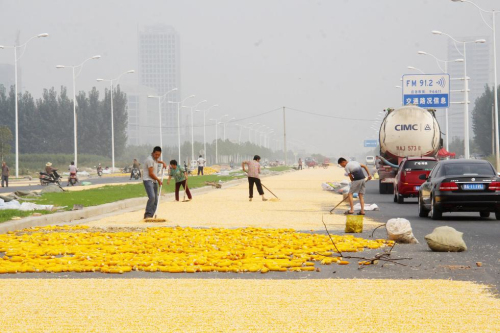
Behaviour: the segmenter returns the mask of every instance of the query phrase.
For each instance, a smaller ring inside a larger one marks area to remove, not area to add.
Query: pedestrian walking
[[[188,175],[186,169],[179,166],[176,160],[171,160],[170,165],[169,176],[167,182],[168,186],[172,177],[175,179],[175,200],[179,202],[179,193],[181,185],[184,188],[185,192],[188,197],[188,201],[192,199],[192,196],[187,185],[187,181]]]
[[[358,193],[361,209],[358,215],[365,215],[364,204],[365,185],[366,181],[372,179],[369,169],[365,166],[355,161],[348,161],[342,157],[338,159],[338,164],[344,168],[351,181],[350,189],[348,195],[350,207],[350,210],[345,212],[346,215],[350,214],[354,214],[353,194]],[[364,174],[363,169],[367,172],[368,178],[366,179]]]
[[[8,187],[9,175],[9,168],[6,163],[7,162],[2,162],[2,174],[1,185],[3,188],[5,184],[5,187]]]
[[[158,191],[158,186],[163,184],[159,177],[158,168],[160,164],[163,169],[166,169],[166,163],[160,160],[161,155],[162,151],[160,146],[155,146],[150,156],[146,159],[144,163],[143,178],[143,182],[148,198],[144,216],[144,219],[151,218],[154,216],[158,202],[159,195],[162,195]]]
[[[252,161],[246,161],[242,162],[242,166],[243,172],[247,172],[249,185],[249,201],[252,201],[253,197],[253,189],[255,183],[259,195],[261,195],[263,201],[268,201],[265,197],[260,178],[261,169],[260,166],[260,156],[255,155]],[[245,170],[245,166],[249,167]]]
[[[299,158],[298,163],[298,170],[302,170],[303,168],[303,163],[301,158]]]
[[[199,157],[197,161],[198,169],[198,173],[197,175],[199,176],[201,172],[201,175],[204,175],[204,169],[206,162],[206,160],[201,156],[203,155],[199,155]]]

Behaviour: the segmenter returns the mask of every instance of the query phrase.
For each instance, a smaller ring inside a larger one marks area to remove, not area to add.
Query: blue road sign
[[[417,105],[423,108],[448,108],[450,104],[450,78],[449,74],[404,74],[402,80],[403,105]]]
[[[374,148],[378,146],[378,140],[364,140],[364,147]]]

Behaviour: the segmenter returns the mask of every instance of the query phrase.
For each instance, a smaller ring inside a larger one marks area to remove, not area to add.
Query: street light
[[[424,74],[426,73],[421,70],[413,66],[409,66],[406,68],[413,70],[418,71],[423,74]]]
[[[23,55],[26,50],[27,44],[32,40],[36,38],[41,38],[50,36],[46,33],[42,33],[32,37],[23,44],[10,46],[0,45],[0,49],[10,48],[14,49],[14,56],[15,78],[15,148],[15,162],[16,166],[15,168],[16,178],[20,177],[19,176],[19,150],[18,131],[19,133],[18,124],[18,68],[17,70],[18,65],[18,61]],[[19,57],[17,55],[17,48],[24,48],[24,49]]]
[[[216,129],[215,138],[216,145],[215,160],[216,165],[218,162],[218,127],[221,122],[221,121],[223,118],[228,116],[227,114],[218,119],[208,119],[215,122],[215,131]]]
[[[122,75],[135,73],[135,70],[129,70],[119,75],[117,78],[113,79],[97,79],[98,82],[110,82],[111,104],[111,122],[112,154],[112,172],[114,172],[115,168],[115,155],[114,134],[114,120],[113,99],[113,81],[118,81]]]
[[[261,124],[258,122],[256,123],[251,123],[247,124],[249,125],[249,140],[251,144],[253,143],[251,139],[251,131],[254,130],[255,132],[255,129],[253,127]],[[255,138],[255,133],[254,136]]]
[[[179,163],[181,163],[181,155],[180,136],[180,107],[187,99],[195,97],[195,95],[191,95],[189,96],[180,102],[167,101],[169,102],[167,103],[173,104],[177,104],[177,120],[178,138],[178,147]]]
[[[190,107],[191,111],[191,134],[192,156],[192,161],[194,161],[194,121],[193,110],[199,105],[203,103],[207,102],[207,100],[203,100]],[[184,107],[189,108],[186,106],[181,106]]]
[[[440,69],[440,70],[446,74],[448,74],[448,63],[451,62],[464,62],[464,59],[447,60],[443,60],[430,53],[423,51],[416,52],[420,55],[425,55],[433,57],[436,61],[436,63]],[[449,113],[449,109],[445,107],[445,118],[446,146],[446,150],[449,151]],[[444,70],[441,66],[441,62],[445,63],[444,64]]]
[[[76,102],[76,79],[80,74],[82,70],[85,63],[90,60],[96,60],[102,57],[100,55],[96,55],[83,61],[81,64],[72,66],[61,65],[57,65],[56,68],[59,69],[70,68],[72,69],[73,87],[73,101],[74,121],[74,158],[75,168],[77,165],[77,125]],[[78,71],[75,75],[75,69],[78,69]]]
[[[466,159],[470,159],[469,140],[469,121],[468,88],[468,82],[466,62],[466,44],[473,43],[484,43],[487,41],[484,39],[480,39],[472,41],[460,41],[454,38],[450,35],[433,29],[432,33],[436,35],[443,35],[448,37],[454,41],[454,45],[459,54],[463,55],[464,71],[464,132],[464,154]],[[463,54],[458,48],[456,43],[463,43]]]
[[[161,104],[161,100],[167,96],[170,93],[178,90],[178,88],[174,88],[161,95],[148,95],[148,98],[156,98],[158,99],[159,107],[159,120],[160,138],[160,148],[163,148],[162,143],[162,119]]]
[[[225,122],[223,122],[223,140],[226,141],[226,125],[230,122],[236,119],[237,118],[232,117],[234,118],[232,118],[229,120]]]
[[[462,2],[471,4],[477,8],[480,12],[481,17],[486,26],[493,31],[493,45],[494,81],[494,97],[495,115],[494,119],[495,137],[495,141],[496,169],[500,171],[500,136],[498,123],[499,123],[498,93],[497,70],[497,61],[496,38],[496,14],[500,11],[493,10],[489,11],[484,9],[480,7],[472,1],[464,0],[451,0],[454,2]],[[490,26],[484,19],[482,15],[483,11],[485,13],[491,13],[492,17],[492,25]]]
[[[203,125],[204,131],[203,129],[204,137],[204,151],[205,159],[207,158],[206,143],[206,113],[208,113],[212,108],[217,107],[220,105],[216,104],[214,105],[213,105],[207,109],[203,110],[196,110],[196,112],[203,112]]]

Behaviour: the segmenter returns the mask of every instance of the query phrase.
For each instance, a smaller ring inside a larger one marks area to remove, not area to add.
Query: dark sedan
[[[435,220],[441,219],[443,212],[479,212],[481,217],[489,217],[491,212],[494,212],[497,220],[500,220],[500,179],[492,165],[488,161],[480,160],[462,160],[449,160],[439,162],[433,169],[427,178],[425,175],[420,175],[425,181],[420,188],[418,199],[419,217],[425,217],[429,215]]]

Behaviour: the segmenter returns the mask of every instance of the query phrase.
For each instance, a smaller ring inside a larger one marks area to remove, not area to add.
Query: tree
[[[3,162],[5,157],[9,154],[11,150],[11,146],[10,143],[13,139],[13,137],[12,133],[9,128],[10,127],[3,125],[5,126],[0,126],[0,149],[1,161]]]
[[[492,127],[493,121],[492,114],[493,116],[492,108],[494,104],[494,95],[493,90],[486,84],[485,90],[481,96],[476,99],[472,115],[472,125],[474,133],[474,140],[479,150],[486,155],[490,155],[493,153],[492,148]]]

